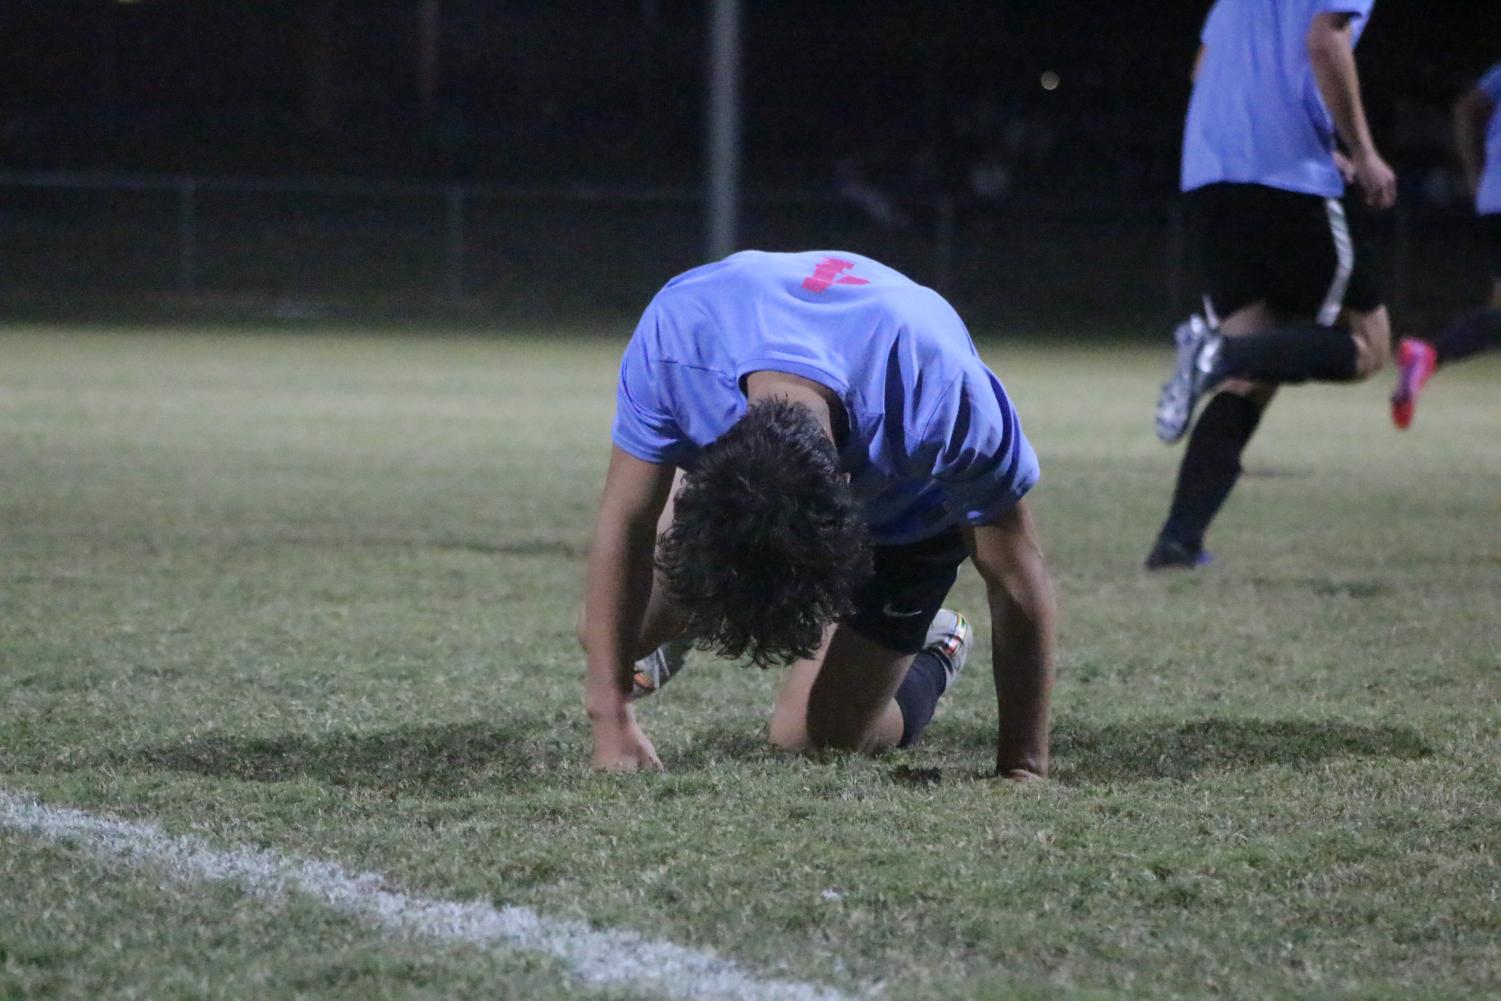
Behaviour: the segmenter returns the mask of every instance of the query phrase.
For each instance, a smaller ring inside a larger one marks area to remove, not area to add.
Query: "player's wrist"
[[[587,716],[597,729],[611,726],[622,727],[634,723],[634,710],[628,698],[613,681],[597,682],[591,680],[586,684],[584,705]]]

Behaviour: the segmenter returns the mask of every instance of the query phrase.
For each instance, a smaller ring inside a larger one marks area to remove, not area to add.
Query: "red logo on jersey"
[[[833,284],[850,285],[862,285],[870,283],[866,279],[850,275],[842,275],[839,273],[851,269],[855,266],[853,262],[833,257],[829,257],[822,260],[816,267],[813,274],[803,280],[802,287],[814,293],[823,293]]]

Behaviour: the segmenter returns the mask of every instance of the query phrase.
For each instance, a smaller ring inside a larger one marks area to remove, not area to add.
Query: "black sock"
[[[1239,394],[1221,392],[1210,401],[1194,426],[1181,464],[1169,515],[1160,535],[1196,553],[1202,548],[1204,535],[1210,523],[1230,493],[1241,472],[1240,457],[1259,422],[1262,410],[1259,404]]]
[[[1437,353],[1437,362],[1441,365],[1466,358],[1488,349],[1501,347],[1501,309],[1493,308],[1471,312],[1459,318],[1448,326],[1432,341]]]
[[[907,747],[915,743],[933,716],[937,702],[947,686],[947,676],[943,662],[939,656],[929,649],[916,654],[894,697],[903,718],[903,731],[898,747]]]
[[[1282,328],[1245,335],[1224,337],[1215,371],[1215,382],[1225,378],[1245,378],[1263,382],[1294,384],[1309,381],[1350,381],[1356,374],[1356,344],[1348,330],[1337,327],[1309,326]]]

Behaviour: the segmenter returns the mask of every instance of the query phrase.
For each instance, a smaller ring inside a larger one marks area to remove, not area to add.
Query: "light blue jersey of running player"
[[[1334,163],[1335,133],[1333,122],[1315,82],[1306,39],[1316,14],[1353,14],[1352,39],[1358,41],[1375,0],[1218,0],[1210,11],[1200,38],[1204,47],[1186,117],[1180,185],[1185,192],[1215,182],[1252,183],[1300,193],[1338,198],[1345,185]]]
[[[999,379],[983,364],[961,319],[939,294],[872,260],[847,252],[772,253],[745,251],[674,277],[649,304],[623,356],[612,439],[622,450],[644,461],[693,468],[701,449],[719,437],[745,413],[744,381],[757,370],[795,374],[830,388],[842,402],[850,424],[839,454],[855,495],[863,504],[874,544],[888,545],[919,541],[961,522],[980,525],[1012,508],[1039,478],[1038,461]]]
[[[1488,96],[1495,106],[1488,121],[1484,164],[1476,201],[1476,209],[1478,214],[1501,214],[1501,62],[1487,70],[1476,85],[1477,89]]]

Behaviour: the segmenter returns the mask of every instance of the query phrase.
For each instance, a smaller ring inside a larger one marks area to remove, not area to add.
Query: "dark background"
[[[491,316],[623,309],[701,255],[707,3],[676,0],[136,0],[8,0],[0,9],[0,171],[0,223],[10,303],[156,300],[313,303],[313,309],[461,307]],[[1180,128],[1205,0],[1122,4],[1056,0],[744,1],[744,246],[843,246],[885,257],[980,312],[1029,320],[1168,313],[1190,298],[1173,207]],[[1359,60],[1377,142],[1401,173],[1404,215],[1371,226],[1413,311],[1440,312],[1469,293],[1469,253],[1424,264],[1468,236],[1449,139],[1448,103],[1501,53],[1501,4],[1382,0],[1360,45]],[[547,293],[539,276],[562,259],[599,263],[603,287],[573,298]],[[452,191],[461,190],[459,254],[455,255]],[[128,189],[78,172],[133,179]]]

